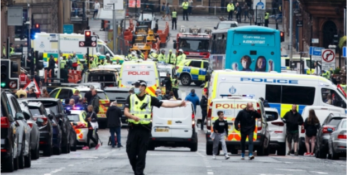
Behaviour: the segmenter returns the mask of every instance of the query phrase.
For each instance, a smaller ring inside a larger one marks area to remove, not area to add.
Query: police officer
[[[125,105],[125,114],[128,118],[129,127],[129,131],[127,139],[126,150],[129,160],[135,175],[142,175],[145,167],[146,155],[148,147],[149,140],[151,136],[151,112],[152,106],[172,108],[185,106],[187,104],[183,101],[179,103],[172,103],[159,101],[156,97],[146,94],[147,83],[143,80],[139,80],[133,84],[135,86],[134,90],[134,94],[129,95],[127,98],[127,102]]]
[[[179,53],[176,59],[176,65],[180,65],[180,63],[186,59],[186,55],[184,54],[182,49],[179,49]]]
[[[328,71],[323,70],[322,72],[322,76],[327,79],[331,78],[330,77],[330,72]]]
[[[172,12],[172,30],[174,30],[174,27],[176,31],[177,29],[177,13],[175,9],[175,7]]]
[[[265,18],[264,16],[265,20],[265,27],[268,27],[269,21],[269,14],[267,11],[265,14]]]
[[[10,57],[14,52],[15,54],[15,50],[12,43],[10,43],[10,55],[9,53]]]
[[[129,51],[127,56],[128,60],[131,60],[132,58],[132,54],[130,50]]]
[[[174,75],[174,78],[172,80],[172,90],[174,95],[176,99],[178,99],[178,95],[179,83],[177,76],[178,75]]]
[[[188,22],[188,10],[189,4],[187,0],[184,0],[183,4],[182,2],[183,14],[183,20],[185,20],[185,17]]]
[[[149,55],[153,58],[151,59],[157,59],[158,55],[157,56],[156,50],[152,49],[151,50],[151,54]]]
[[[176,55],[172,53],[172,50],[169,50],[169,53],[166,58],[166,63],[169,64],[175,64],[176,59]]]
[[[347,92],[347,86],[344,80],[343,79],[340,85],[341,87],[345,92],[346,94]]]
[[[130,60],[132,61],[136,61],[138,58],[136,56],[136,52],[134,51],[133,50],[132,55]]]
[[[159,63],[160,62],[165,62],[165,50],[162,49],[160,54],[159,54],[157,59]]]
[[[232,20],[233,18],[233,12],[235,8],[232,0],[227,6],[228,18],[228,20]]]

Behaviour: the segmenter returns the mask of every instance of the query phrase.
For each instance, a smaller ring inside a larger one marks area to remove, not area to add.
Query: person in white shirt
[[[317,61],[315,61],[314,64],[315,70],[314,75],[316,75],[320,76],[321,74],[321,67]]]
[[[94,12],[93,17],[95,20],[96,15],[97,15],[100,8],[100,3],[96,0],[94,4]]]

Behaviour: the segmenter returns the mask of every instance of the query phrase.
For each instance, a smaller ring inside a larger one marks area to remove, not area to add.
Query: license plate
[[[117,107],[122,107],[124,105],[122,104],[117,104]]]
[[[156,127],[155,132],[169,132],[169,129],[167,128],[157,128]]]
[[[167,123],[169,124],[167,125],[172,125],[172,121],[170,120],[169,119]]]

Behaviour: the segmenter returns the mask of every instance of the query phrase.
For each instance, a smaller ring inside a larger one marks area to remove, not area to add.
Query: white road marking
[[[276,170],[289,171],[304,171],[306,170],[294,169],[276,169]]]
[[[329,174],[326,172],[321,172],[313,171],[309,171],[311,172],[319,174]]]

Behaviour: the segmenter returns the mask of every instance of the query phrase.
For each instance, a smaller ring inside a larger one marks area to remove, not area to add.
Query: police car
[[[180,65],[176,66],[176,72],[177,78],[178,76],[180,80],[182,85],[188,86],[193,82],[198,86],[199,86],[206,81],[206,77],[209,64],[207,60],[193,59],[188,59],[178,64]]]

